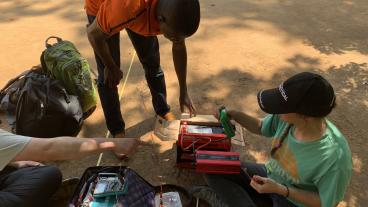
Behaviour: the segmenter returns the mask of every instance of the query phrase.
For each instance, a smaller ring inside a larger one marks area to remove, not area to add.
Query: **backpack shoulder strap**
[[[45,51],[44,50],[41,54],[40,58],[40,62],[42,67],[44,71],[47,71],[47,66],[45,62],[44,55],[45,55]]]
[[[15,127],[11,130],[13,131],[17,134],[23,133],[21,131],[20,123],[19,125],[20,121],[21,117],[20,117],[22,113],[23,104],[26,93],[26,91],[22,91],[17,103],[15,115]]]

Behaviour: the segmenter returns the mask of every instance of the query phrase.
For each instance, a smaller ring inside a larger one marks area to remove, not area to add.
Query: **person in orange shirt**
[[[114,137],[123,137],[125,134],[125,124],[121,114],[117,86],[124,75],[120,69],[120,60],[119,31],[125,29],[136,51],[145,71],[145,75],[152,97],[152,101],[155,112],[160,116],[170,121],[175,118],[170,109],[166,99],[166,88],[164,74],[160,66],[159,42],[156,35],[162,34],[172,42],[172,53],[175,70],[178,78],[180,89],[179,103],[182,113],[186,106],[191,114],[195,115],[196,111],[191,99],[188,94],[186,81],[187,65],[187,55],[185,43],[185,38],[189,37],[197,31],[200,20],[200,8],[198,0],[85,0],[85,7],[89,23],[87,30],[88,38],[94,50],[99,74],[98,81],[98,89],[108,129]]]

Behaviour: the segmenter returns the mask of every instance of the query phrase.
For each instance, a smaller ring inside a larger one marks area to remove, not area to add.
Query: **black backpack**
[[[51,79],[44,74],[34,73],[29,73],[25,75],[23,85],[19,87],[21,88],[19,97],[16,108],[16,118],[15,133],[18,134],[28,136],[45,138],[61,136],[76,136],[79,132],[83,123],[82,114],[83,114],[82,109],[77,97],[68,94],[65,89],[58,80]]]

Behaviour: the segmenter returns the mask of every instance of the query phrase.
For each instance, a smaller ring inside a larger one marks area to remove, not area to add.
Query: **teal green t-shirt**
[[[275,153],[273,157],[266,164],[268,176],[279,183],[284,184],[288,186],[319,193],[322,207],[330,207],[334,206],[343,199],[345,191],[350,181],[352,170],[352,164],[351,153],[347,142],[345,138],[342,134],[331,122],[326,119],[327,129],[325,133],[319,140],[307,142],[297,141],[293,135],[295,127],[291,127],[282,145]],[[261,131],[264,136],[273,138],[272,147],[274,147],[278,144],[283,133],[286,131],[289,124],[281,119],[278,115],[268,115],[263,119]],[[295,201],[290,200],[298,206],[305,206]]]

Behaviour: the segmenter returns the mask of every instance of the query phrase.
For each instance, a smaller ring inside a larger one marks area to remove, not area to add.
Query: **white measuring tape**
[[[127,83],[132,66],[136,55],[136,51],[134,50],[130,63],[130,66],[129,66],[127,74],[126,74],[124,82],[121,88],[121,89],[117,90],[119,91],[119,100],[120,102],[124,93],[125,87]],[[96,166],[99,166],[101,162],[103,154],[104,153],[100,153]],[[107,131],[105,138],[108,139],[110,135],[110,133],[111,132]]]

